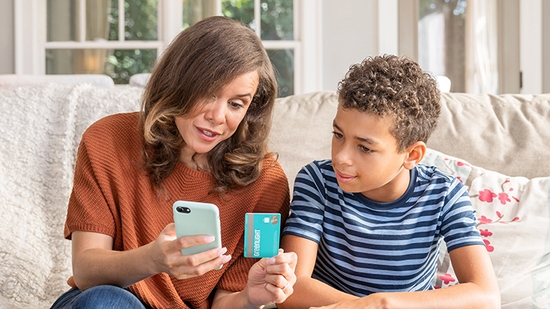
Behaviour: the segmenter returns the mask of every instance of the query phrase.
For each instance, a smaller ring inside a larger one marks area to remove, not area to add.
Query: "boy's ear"
[[[420,163],[422,160],[426,152],[426,148],[427,148],[425,143],[421,141],[418,141],[409,146],[406,151],[408,155],[403,165],[406,169],[410,170]]]

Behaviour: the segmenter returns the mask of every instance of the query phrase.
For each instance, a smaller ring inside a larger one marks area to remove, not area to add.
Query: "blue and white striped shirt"
[[[296,177],[290,216],[287,221],[283,234],[290,234],[316,241],[319,246],[313,277],[339,290],[358,296],[363,296],[377,292],[417,291],[431,289],[436,270],[440,243],[444,237],[449,251],[463,246],[484,244],[476,227],[475,213],[465,187],[455,178],[441,172],[434,167],[419,165],[411,170],[411,182],[405,194],[396,201],[385,203],[373,202],[360,193],[345,192],[338,186],[331,160],[320,160],[303,167]]]

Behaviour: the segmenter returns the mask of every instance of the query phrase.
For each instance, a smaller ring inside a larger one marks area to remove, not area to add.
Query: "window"
[[[45,66],[46,74],[106,74],[112,77],[116,84],[127,84],[130,76],[139,73],[149,72],[157,56],[161,52],[163,45],[159,38],[158,15],[158,0],[135,0],[131,1],[113,0],[80,0],[76,1],[56,0],[47,0],[47,39],[45,45]]]
[[[16,35],[32,49],[19,48],[18,59],[26,59],[15,64],[17,74],[108,74],[118,84],[125,84],[133,74],[150,72],[155,60],[171,40],[183,29],[203,18],[213,15],[224,15],[242,22],[256,32],[262,40],[275,67],[280,87],[280,96],[320,90],[319,64],[319,5],[317,0],[188,0],[182,1],[148,0],[21,0],[16,5],[16,23],[33,15],[41,16],[32,25],[25,25],[21,31],[16,31]],[[306,31],[312,37],[302,40]],[[307,61],[303,61],[305,52],[309,56]]]
[[[496,13],[496,2],[492,0],[480,1],[456,0],[419,0],[418,38],[418,61],[421,66],[435,75],[445,75],[452,81],[452,91],[458,92],[487,93],[497,94],[498,88]]]
[[[222,15],[238,20],[249,27],[254,30],[263,41],[276,72],[279,86],[279,96],[283,97],[294,94],[295,74],[295,50],[299,46],[299,42],[295,41],[294,28],[295,23],[294,2],[298,1],[288,0],[222,0]]]

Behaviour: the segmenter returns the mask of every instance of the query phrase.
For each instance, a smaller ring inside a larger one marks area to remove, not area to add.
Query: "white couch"
[[[459,177],[468,187],[478,214],[479,226],[492,259],[502,292],[502,308],[550,308],[550,146],[550,95],[505,95],[499,96],[446,93],[442,95],[443,112],[438,127],[428,144],[430,150],[425,161]],[[0,89],[0,200],[0,224],[0,308],[48,308],[55,299],[68,288],[65,281],[70,274],[70,242],[62,239],[67,201],[71,188],[74,161],[81,134],[92,122],[108,114],[138,110],[142,89],[134,87],[99,88],[88,84],[66,85],[50,84]],[[277,152],[291,184],[299,168],[313,160],[330,157],[331,123],[336,110],[337,100],[335,92],[319,92],[278,99],[270,141],[272,151]],[[442,288],[456,283],[447,254],[441,254],[438,276],[433,281]]]

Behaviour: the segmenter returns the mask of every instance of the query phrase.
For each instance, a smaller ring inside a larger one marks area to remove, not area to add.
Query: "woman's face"
[[[197,102],[189,115],[180,116],[175,118],[176,125],[185,143],[180,156],[180,160],[185,163],[190,162],[191,158],[195,153],[200,154],[206,153],[213,149],[216,145],[232,136],[243,119],[251,103],[258,86],[259,78],[257,71],[253,71],[237,77],[226,85],[216,94],[205,103]]]

